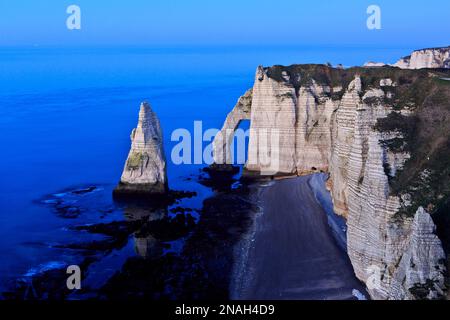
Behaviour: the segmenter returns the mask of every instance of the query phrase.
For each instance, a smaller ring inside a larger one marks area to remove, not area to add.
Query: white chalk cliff
[[[384,102],[394,97],[396,83],[391,78],[380,79],[375,86],[364,86],[357,71],[348,82],[326,84],[319,77],[300,69],[296,70],[277,66],[270,68],[258,67],[250,101],[246,100],[252,107],[245,114],[235,108],[229,116],[222,130],[234,129],[241,118],[251,120],[248,161],[246,171],[255,175],[268,171],[266,159],[268,154],[277,160],[276,175],[299,175],[322,171],[328,172],[330,176],[328,183],[336,212],[347,218],[348,253],[357,277],[366,283],[370,294],[375,299],[415,299],[414,289],[426,287],[427,298],[435,298],[441,295],[444,284],[445,257],[440,240],[435,234],[435,226],[430,216],[423,208],[419,208],[413,217],[399,217],[398,212],[401,205],[401,198],[391,195],[388,175],[393,176],[401,169],[410,155],[406,152],[391,152],[380,141],[400,136],[397,132],[381,132],[374,129],[377,120],[387,116],[393,108]],[[279,136],[276,147],[270,139],[261,145],[259,132],[276,132]],[[215,142],[215,150],[220,150],[222,156],[228,146],[221,139]],[[215,158],[217,164],[223,163],[223,156]],[[323,66],[323,73],[336,72]]]
[[[382,67],[386,65],[386,64],[381,62],[377,62],[369,61],[364,64],[364,67]]]
[[[400,59],[395,63],[390,65],[391,66],[398,67],[402,69],[406,69],[439,68],[450,69],[450,46],[448,47],[430,48],[413,51],[411,55],[404,57]],[[381,67],[389,65],[381,62],[380,62],[368,62],[363,65],[366,67]]]
[[[446,47],[442,48],[435,48],[423,49],[414,51],[411,55],[403,58],[398,61],[398,62],[393,65],[403,69],[410,69],[433,68],[450,68],[450,47]]]
[[[157,116],[153,111],[149,103],[143,102],[140,107],[138,124],[131,134],[131,148],[123,170],[120,182],[115,190],[115,194],[147,195],[164,194],[167,190],[166,162],[164,153],[162,132],[159,120]]]

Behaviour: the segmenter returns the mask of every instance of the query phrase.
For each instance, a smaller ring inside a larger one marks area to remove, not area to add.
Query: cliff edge
[[[449,69],[450,67],[450,46],[447,47],[429,48],[417,50],[414,51],[409,55],[400,59],[394,64],[390,66],[398,67],[402,69],[420,69],[424,68],[433,69],[440,69],[438,68]],[[374,62],[370,61],[363,65],[366,67],[380,67],[387,66],[389,65],[381,62]]]

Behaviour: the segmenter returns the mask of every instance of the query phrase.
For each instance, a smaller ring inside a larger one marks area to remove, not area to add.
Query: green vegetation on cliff
[[[410,194],[411,204],[403,206],[400,213],[408,215],[414,214],[420,205],[432,213],[439,209],[450,196],[450,82],[442,80],[430,73],[427,78],[417,78],[412,83],[408,81],[403,85],[399,85],[396,89],[393,105],[394,111],[385,118],[379,119],[376,128],[381,131],[400,132],[404,138],[382,141],[391,151],[396,152],[406,151],[410,153],[411,157],[405,164],[404,168],[390,181],[392,192],[397,195]],[[406,115],[401,114],[401,110],[408,110],[410,114]]]

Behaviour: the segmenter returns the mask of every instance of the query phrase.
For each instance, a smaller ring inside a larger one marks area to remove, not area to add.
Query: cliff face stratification
[[[151,108],[150,104],[143,102],[140,107],[139,118],[137,127],[131,132],[131,148],[127,159],[125,165],[120,182],[115,191],[115,195],[152,195],[163,194],[167,192],[167,185],[166,164],[163,146],[162,132],[159,120]]]
[[[450,130],[446,117],[450,115],[450,85],[443,78],[447,74],[433,74],[426,71],[402,70],[395,68],[354,68],[343,70],[320,65],[296,65],[288,67],[257,68],[251,104],[250,118],[251,122],[247,174],[258,175],[268,171],[266,162],[261,161],[268,153],[277,158],[277,169],[274,175],[298,175],[321,171],[329,172],[328,185],[332,194],[335,211],[347,218],[348,253],[358,278],[365,282],[372,297],[376,299],[440,298],[444,286],[445,256],[441,242],[435,234],[435,226],[427,210],[431,212],[441,199],[448,197],[450,192],[446,186],[448,179],[431,186],[429,182],[442,173],[438,167],[447,165],[434,161],[444,153],[450,155],[447,149]],[[278,143],[263,146],[258,142],[261,131],[279,133]],[[426,139],[436,139],[433,147]],[[436,192],[424,192],[430,188],[434,188]],[[428,182],[420,184],[425,175]],[[425,153],[429,161],[423,161]],[[429,114],[433,109],[437,114]],[[229,126],[225,123],[224,130]]]
[[[443,48],[435,48],[423,49],[415,51],[409,56],[403,58],[393,65],[403,69],[410,69],[433,68],[450,68],[450,47],[445,47]]]

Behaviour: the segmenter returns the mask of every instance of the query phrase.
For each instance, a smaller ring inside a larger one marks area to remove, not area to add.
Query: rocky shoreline
[[[155,299],[228,299],[233,263],[233,248],[250,226],[253,213],[253,205],[250,200],[250,189],[244,184],[237,188],[215,193],[212,197],[204,199],[200,210],[182,206],[182,199],[188,197],[198,197],[195,193],[184,191],[169,191],[166,202],[137,199],[131,203],[128,197],[126,202],[115,202],[110,206],[97,209],[106,212],[89,224],[77,224],[78,216],[73,216],[72,212],[90,213],[89,205],[96,203],[96,197],[108,194],[108,188],[101,188],[95,185],[84,187],[69,189],[46,197],[38,202],[53,209],[61,218],[66,219],[72,225],[69,230],[79,235],[80,239],[52,245],[54,249],[74,257],[83,271],[83,278],[88,282],[78,292],[70,292],[66,287],[66,264],[60,263],[47,267],[38,268],[33,274],[14,281],[6,292],[2,292],[2,298],[12,300],[119,299],[123,300],[148,298]],[[115,272],[103,280],[95,279],[95,285],[89,281],[92,272],[98,273],[104,261],[114,259],[114,255],[125,261],[119,265],[107,265]],[[105,219],[114,211],[123,211],[122,219]],[[85,204],[84,197],[94,197]],[[130,245],[134,252],[129,252]]]
[[[259,222],[264,213],[266,189],[275,185],[295,182],[297,178],[280,181],[268,182],[240,183],[238,187],[219,191],[203,201],[203,206],[199,213],[199,220],[191,215],[195,210],[177,205],[171,207],[163,206],[158,209],[142,202],[123,207],[124,219],[81,225],[74,223],[70,230],[81,235],[92,235],[94,240],[84,240],[55,245],[55,250],[67,250],[78,257],[80,267],[86,271],[82,276],[89,283],[76,293],[70,292],[65,286],[66,272],[65,265],[55,266],[48,270],[44,269],[32,275],[29,280],[16,282],[15,287],[3,294],[4,299],[48,300],[95,299],[189,299],[242,299],[245,286],[250,286],[253,281],[246,276],[252,274],[247,270],[251,268],[252,246],[260,230]],[[93,185],[58,193],[58,203],[50,197],[43,200],[45,205],[52,207],[57,211],[59,207],[64,206],[65,196],[71,196],[67,200],[73,202],[74,197],[87,197],[109,192]],[[121,258],[124,262],[116,266],[117,270],[110,276],[94,284],[89,284],[94,272],[106,261],[130,246],[134,247],[135,254]],[[335,246],[328,223],[322,223],[323,228],[311,232],[319,233],[326,232],[331,246]],[[279,244],[281,250],[288,245],[296,242],[294,238]],[[89,209],[72,204],[70,211],[77,210],[84,212]],[[346,299],[353,299],[350,286],[345,295]],[[346,257],[345,252],[340,249],[334,252],[341,252],[340,259]],[[294,234],[302,235],[307,239],[308,235],[297,230]],[[284,192],[286,197],[295,198],[295,194]],[[319,216],[326,221],[325,211],[321,211]],[[219,188],[223,188],[223,180],[218,180]],[[199,183],[206,179],[199,176]],[[285,232],[277,228],[277,234]],[[303,270],[299,267],[298,274],[302,274]],[[311,192],[313,202],[317,201]],[[280,213],[291,212],[283,209]],[[117,210],[113,207],[105,211]],[[339,298],[331,294],[329,298]],[[74,217],[67,217],[71,222]]]

